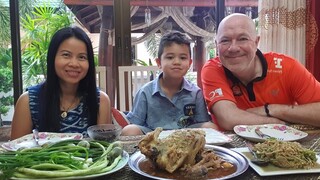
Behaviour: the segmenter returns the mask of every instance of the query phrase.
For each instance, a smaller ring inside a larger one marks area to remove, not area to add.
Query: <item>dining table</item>
[[[248,180],[320,180],[320,173],[293,174],[286,175],[266,176],[260,176],[254,169],[249,166],[247,170],[241,174],[231,179]],[[137,173],[130,168],[127,163],[123,168],[113,173],[94,178],[96,180],[103,180],[107,179],[118,180],[149,180],[150,178],[144,176]],[[320,129],[311,129],[304,131],[308,133],[308,136],[298,141],[303,147],[307,148],[311,148],[318,154],[320,154]],[[130,156],[138,151],[137,145],[141,139],[145,137],[145,135],[140,135],[138,136],[120,136],[118,140],[123,144],[124,149]],[[220,146],[229,149],[237,148],[246,147],[246,142],[250,141],[242,137],[237,135],[234,131],[222,131],[225,135],[231,138],[230,142],[217,146]],[[2,140],[0,144],[6,142]]]
[[[269,176],[261,176],[257,173],[249,166],[247,170],[239,176],[231,178],[237,180],[320,180],[320,173],[296,174],[285,175]],[[147,180],[151,179],[137,173],[131,169],[127,164],[125,167],[118,171],[111,174],[105,175],[107,176],[96,178],[100,180],[104,179],[123,180]],[[308,129],[303,132],[308,132],[308,136],[298,141],[303,147],[308,148],[312,148],[318,154],[320,154],[320,129],[313,128],[315,129]],[[125,152],[126,151],[131,155],[137,151],[137,146],[139,142],[145,135],[140,135],[138,136],[120,136],[119,140],[123,143]],[[228,136],[232,139],[230,142],[219,146],[224,147],[230,149],[237,148],[246,147],[246,142],[250,141],[242,137],[238,136],[235,132],[231,131],[225,131],[224,134]]]

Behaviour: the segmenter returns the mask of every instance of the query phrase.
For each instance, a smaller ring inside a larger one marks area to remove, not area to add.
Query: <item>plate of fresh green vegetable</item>
[[[68,180],[89,179],[110,174],[122,169],[128,162],[129,158],[129,154],[122,149],[122,144],[118,142],[109,143],[104,141],[88,140],[66,140],[47,145],[30,148],[27,148],[15,151],[8,151],[0,153],[0,179],[9,179],[18,180],[35,179],[40,180],[51,179]]]

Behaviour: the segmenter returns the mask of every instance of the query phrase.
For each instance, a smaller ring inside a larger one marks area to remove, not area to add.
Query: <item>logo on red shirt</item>
[[[233,95],[235,96],[239,96],[243,95],[242,91],[239,85],[236,84],[232,86]]]
[[[214,99],[216,97],[222,97],[223,96],[222,89],[220,88],[219,88],[215,89],[215,90],[210,92],[209,94],[210,98],[210,100]]]

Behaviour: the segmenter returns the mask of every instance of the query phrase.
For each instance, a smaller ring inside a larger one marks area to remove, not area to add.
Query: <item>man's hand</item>
[[[286,124],[286,122],[282,120],[272,116],[272,114],[270,114],[271,116],[270,118],[267,114],[264,106],[260,106],[258,107],[250,108],[245,111],[258,115],[262,116],[267,117],[270,119],[270,122],[274,122],[276,124]]]
[[[267,113],[265,111],[265,107],[264,106],[260,106],[258,107],[250,108],[245,111],[256,114],[262,116],[267,116]]]

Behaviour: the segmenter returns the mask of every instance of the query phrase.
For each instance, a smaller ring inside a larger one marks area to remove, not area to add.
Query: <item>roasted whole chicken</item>
[[[139,142],[138,146],[142,154],[143,154],[148,158],[160,169],[166,170],[167,172],[172,173],[177,170],[185,171],[187,176],[194,177],[201,177],[207,174],[209,169],[213,169],[224,168],[232,167],[233,165],[225,161],[216,155],[213,151],[209,150],[205,150],[205,133],[203,130],[193,129],[189,129],[177,130],[175,131],[167,137],[159,140],[159,135],[162,131],[162,128],[158,128],[148,134]]]

